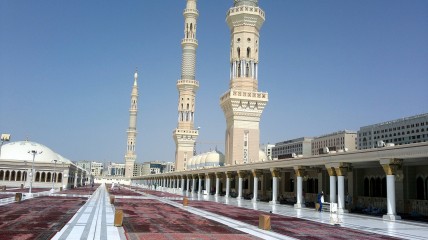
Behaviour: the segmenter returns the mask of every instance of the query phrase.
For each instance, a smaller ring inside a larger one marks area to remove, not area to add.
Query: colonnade
[[[265,185],[268,179],[272,181],[269,199],[271,204],[278,204],[278,195],[280,182],[285,185],[284,179],[281,179],[281,173],[290,172],[294,173],[295,188],[294,192],[295,198],[294,208],[300,208],[304,207],[303,179],[307,174],[308,171],[319,171],[326,170],[329,177],[329,202],[337,204],[338,212],[341,213],[346,212],[345,199],[345,178],[352,169],[350,163],[332,163],[316,168],[310,168],[303,166],[295,166],[292,168],[249,169],[222,172],[218,171],[214,168],[210,171],[204,170],[204,173],[184,173],[178,172],[156,176],[145,176],[143,179],[143,185],[155,187],[158,190],[164,191],[168,188],[176,192],[181,192],[185,195],[191,192],[201,194],[212,194],[216,196],[223,194],[225,198],[234,197],[240,199],[244,198],[243,189],[243,183],[244,179],[248,179],[247,191],[251,191],[250,183],[252,183],[251,201],[258,201],[263,194],[259,194],[260,188],[259,184],[262,180]],[[390,220],[401,219],[397,215],[395,193],[395,175],[398,168],[402,164],[402,160],[398,159],[383,159],[379,162],[386,175],[387,181],[387,213],[383,218]],[[232,188],[238,192],[231,192],[231,181],[237,181],[237,185]],[[318,181],[321,186],[327,188],[323,185],[322,181]],[[213,185],[211,179],[215,179]],[[268,174],[266,170],[270,170]]]

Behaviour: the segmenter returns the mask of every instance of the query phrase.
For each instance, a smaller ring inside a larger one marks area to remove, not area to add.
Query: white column
[[[345,204],[345,196],[344,176],[338,176],[338,211],[339,213],[343,213],[344,212]]]
[[[196,184],[196,180],[193,176],[192,181],[192,192],[195,192]]]
[[[211,190],[210,188],[211,184],[209,175],[206,175],[206,181],[205,188],[208,196],[209,194],[210,196],[210,190]]]
[[[219,192],[220,180],[218,176],[216,174],[216,191],[215,196],[219,196]]]
[[[387,180],[387,215],[385,215],[384,214],[383,219],[388,220],[398,220],[402,218],[396,214],[396,208],[395,189],[395,175],[388,175],[386,176]]]
[[[296,177],[297,183],[296,181],[297,185],[297,190],[296,197],[297,201],[295,205],[293,206],[296,208],[302,208],[302,194],[303,190],[302,189],[303,178],[302,176],[298,176]]]
[[[258,193],[258,177],[256,176],[254,176],[253,193],[253,197],[252,201],[255,202],[257,201]]]
[[[330,176],[330,202],[333,203],[337,203],[336,198],[336,176]]]
[[[227,199],[230,195],[230,179],[227,175],[226,177],[226,192],[225,197],[227,197]]]
[[[187,177],[186,186],[186,192],[189,192],[190,179],[191,178]]]
[[[181,182],[181,190],[184,191],[185,191],[184,187],[185,181],[184,177],[182,177]]]
[[[255,64],[255,75],[256,75],[255,79],[258,79],[258,64]]]
[[[166,181],[168,179],[164,178],[163,181],[163,186],[162,184],[163,190],[164,192],[165,190],[165,189],[167,185],[165,184],[167,184]]]
[[[241,199],[242,197],[242,186],[243,178],[240,176],[239,175],[238,182],[238,197],[236,198]]]
[[[278,177],[273,177],[272,180],[272,204],[276,204],[277,199],[278,187]]]
[[[201,180],[200,176],[198,176],[198,193],[200,194],[202,191],[202,178]]]

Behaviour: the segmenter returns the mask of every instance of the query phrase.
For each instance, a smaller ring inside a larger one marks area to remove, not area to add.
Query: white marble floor
[[[116,227],[113,225],[114,219],[114,206],[109,203],[109,197],[105,187],[105,185],[101,185],[94,193],[90,199],[83,205],[73,217],[52,239],[57,240],[62,240],[66,239],[70,240],[79,239],[113,240],[126,239],[124,232],[122,227]]]
[[[263,202],[253,202],[249,200],[211,196],[194,193],[184,193],[189,199],[211,201],[252,209],[319,222],[327,224],[339,224],[344,227],[396,237],[403,239],[427,239],[428,233],[428,224],[401,220],[393,221],[386,221],[381,218],[344,213],[336,216],[333,222],[330,213],[326,212],[319,213],[313,209],[306,208],[298,209],[288,205],[274,205]],[[113,226],[114,214],[114,207],[109,202],[108,194],[103,184],[96,191],[89,200],[75,215],[66,225],[63,229],[54,236],[54,240],[69,239],[126,239],[123,228]],[[163,198],[150,195],[145,195],[141,197],[136,196],[124,197],[122,198],[144,198],[155,199],[192,213],[226,225],[230,227],[263,239],[294,239],[271,231],[265,231],[251,225],[192,207],[185,207],[181,204],[173,200],[178,198]],[[180,194],[182,193],[169,189],[166,192]]]
[[[428,239],[428,224],[419,222],[402,220],[390,221],[384,220],[380,217],[375,217],[348,213],[331,215],[329,212],[322,212],[320,213],[311,208],[296,209],[292,206],[288,205],[272,204],[264,202],[254,202],[250,200],[246,200],[233,198],[217,197],[210,195],[206,195],[194,193],[184,193],[189,199],[211,201],[257,210],[268,212],[270,212],[281,215],[299,218],[327,224],[338,224],[342,227],[345,227],[362,231],[371,232],[391,236],[403,239],[410,239],[414,240],[419,239]],[[183,193],[180,191],[168,189],[166,192],[181,194]]]

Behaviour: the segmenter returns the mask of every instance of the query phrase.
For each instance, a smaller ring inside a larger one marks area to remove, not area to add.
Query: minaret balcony
[[[198,45],[198,43],[197,39],[185,38],[183,38],[181,44],[183,45],[187,44],[191,44]]]
[[[195,88],[199,88],[199,82],[197,80],[185,79],[180,79],[182,80],[178,80],[177,83],[177,87],[179,87],[185,85],[191,85],[197,87]]]
[[[186,9],[183,11],[183,15],[185,16],[188,15],[192,16],[192,15],[196,17],[199,16],[199,13],[197,9]]]
[[[240,6],[236,7],[230,8],[226,15],[227,18],[233,15],[241,14],[243,13],[259,15],[263,18],[264,21],[265,17],[265,13],[262,9],[258,7],[248,6]]]
[[[268,93],[266,92],[259,92],[247,91],[230,89],[229,91],[224,94],[223,95],[220,99],[221,101],[222,102],[230,98],[236,98],[248,100],[268,101]]]

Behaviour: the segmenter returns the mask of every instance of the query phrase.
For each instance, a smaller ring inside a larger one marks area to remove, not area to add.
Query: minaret
[[[184,28],[184,37],[181,42],[182,50],[182,56],[181,79],[177,81],[177,88],[179,92],[178,107],[178,125],[172,134],[176,144],[175,169],[177,171],[186,170],[187,162],[193,155],[194,144],[198,135],[198,130],[194,129],[195,96],[200,84],[195,78],[196,52],[198,45],[196,38],[196,24],[199,14],[196,6],[197,4],[197,0],[187,0],[186,8],[183,13],[185,21]]]
[[[137,132],[136,128],[137,118],[138,106],[137,108],[138,102],[138,87],[137,83],[138,75],[137,70],[134,75],[134,82],[131,93],[131,106],[129,110],[130,115],[129,126],[127,133],[127,151],[125,157],[125,177],[130,178],[134,176],[134,170],[135,162],[137,157],[135,153],[135,149]]]
[[[228,11],[226,19],[228,25],[231,31],[230,68],[230,80],[229,89],[220,99],[220,104],[223,110],[227,122],[225,148],[225,164],[234,165],[259,161],[259,145],[260,137],[259,124],[261,115],[268,100],[268,93],[258,91],[259,40],[259,33],[262,25],[265,19],[265,14],[263,10],[258,7],[258,0],[234,0],[234,6]]]

